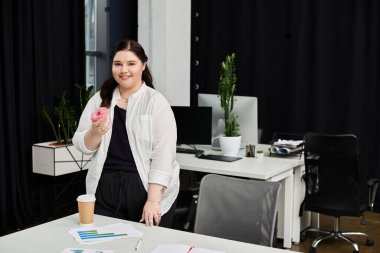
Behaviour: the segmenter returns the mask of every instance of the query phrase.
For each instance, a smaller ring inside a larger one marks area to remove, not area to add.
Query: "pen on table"
[[[140,239],[136,245],[135,247],[135,251],[137,251],[141,245],[142,241],[142,239]]]
[[[192,251],[192,249],[196,246],[191,246],[187,252],[185,253],[188,253]]]

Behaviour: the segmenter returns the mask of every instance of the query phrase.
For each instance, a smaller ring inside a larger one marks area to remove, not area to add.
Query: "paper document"
[[[303,151],[303,147],[304,141],[302,140],[296,140],[298,141],[292,140],[284,140],[280,139],[273,143],[273,144],[271,148],[270,147],[270,152],[273,153],[281,155],[294,154],[296,154],[302,151]]]
[[[292,140],[284,140],[280,139],[273,143],[274,146],[283,147],[292,148],[296,148],[302,145],[303,145],[304,141],[302,140],[296,140],[298,141]]]
[[[77,228],[72,228],[67,232],[74,237],[76,241],[85,244],[90,244],[124,238],[139,237],[143,237],[143,232],[136,229],[130,224],[116,223],[118,224],[114,224],[101,227]]]
[[[105,250],[89,249],[73,248],[68,248],[64,249],[61,253],[113,253],[113,250]]]
[[[222,251],[211,250],[195,246],[191,246],[183,244],[163,244],[158,246],[150,253],[226,253]]]
[[[273,146],[271,147],[271,151],[272,153],[283,154],[289,154],[297,152],[302,150],[303,149],[302,145],[301,147],[293,148],[281,147]]]

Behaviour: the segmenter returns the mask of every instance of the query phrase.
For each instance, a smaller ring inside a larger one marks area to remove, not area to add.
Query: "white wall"
[[[153,76],[153,81],[156,89],[160,91],[168,100],[171,105],[190,105],[190,61],[191,39],[191,0],[138,0],[138,38],[139,42],[144,48],[149,59],[148,64]]]

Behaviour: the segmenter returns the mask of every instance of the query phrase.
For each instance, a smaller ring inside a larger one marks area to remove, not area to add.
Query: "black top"
[[[106,160],[105,161],[103,169],[108,170],[110,169],[115,170],[124,170],[132,172],[137,172],[137,168],[132,154],[127,132],[125,124],[126,118],[126,110],[121,108],[117,104],[114,108],[114,116],[112,130],[112,134]]]

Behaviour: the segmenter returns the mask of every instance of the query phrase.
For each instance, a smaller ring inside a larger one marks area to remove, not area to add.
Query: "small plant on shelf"
[[[233,137],[240,136],[240,130],[239,125],[237,121],[238,115],[237,113],[231,113],[233,109],[234,105],[234,98],[236,90],[236,84],[237,80],[235,72],[236,72],[235,59],[235,53],[230,54],[232,55],[227,55],[225,60],[221,64],[221,70],[218,90],[218,94],[220,99],[221,106],[224,112],[225,130],[225,137]]]
[[[55,137],[57,145],[67,144],[71,144],[71,138],[76,130],[79,118],[84,108],[92,94],[93,86],[85,87],[87,86],[74,85],[78,90],[79,102],[79,106],[73,106],[66,96],[66,92],[64,92],[59,96],[58,100],[58,104],[51,111],[45,107],[42,108],[42,114],[47,122],[51,127]]]

